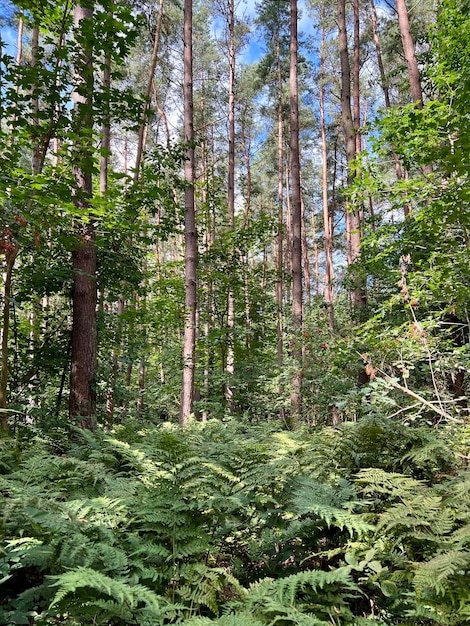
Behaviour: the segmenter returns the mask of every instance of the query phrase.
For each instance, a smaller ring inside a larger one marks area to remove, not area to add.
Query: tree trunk
[[[314,254],[314,265],[315,287],[315,295],[318,296],[319,294],[319,282],[320,284],[319,275],[319,254],[317,237],[316,226],[315,212],[313,207],[312,212],[311,220],[312,230],[313,248]]]
[[[396,6],[398,17],[399,26],[403,49],[408,71],[408,74],[412,99],[417,109],[423,109],[423,98],[419,71],[416,56],[414,44],[411,34],[407,7],[405,0],[396,0]],[[428,164],[422,167],[424,174],[430,174],[433,170],[433,166]]]
[[[148,126],[147,119],[147,115],[150,97],[154,83],[154,75],[157,63],[158,55],[158,50],[161,30],[163,15],[164,0],[160,0],[160,5],[157,20],[150,66],[145,95],[145,101],[142,113],[141,123],[139,129],[138,141],[135,166],[134,180],[137,180],[139,176],[140,167],[142,160],[143,152],[145,148],[146,136]]]
[[[179,421],[182,426],[186,425],[193,410],[194,376],[197,294],[197,241],[195,211],[194,176],[194,149],[193,142],[194,138],[193,123],[193,66],[192,43],[192,0],[184,0],[184,138],[187,145],[186,159],[184,169],[185,185],[185,321],[183,355],[183,375]]]
[[[8,343],[10,316],[11,286],[12,274],[14,264],[18,251],[18,247],[12,244],[10,248],[5,251],[6,263],[3,298],[4,302],[3,307],[2,348],[2,360],[0,384],[0,430],[8,431],[8,419],[6,410],[7,406],[7,397],[8,375],[9,371],[8,364]]]
[[[386,108],[391,108],[390,90],[383,63],[380,40],[378,30],[378,22],[377,13],[374,0],[371,0],[372,17],[371,19],[373,35],[376,50],[377,62],[381,79],[381,84],[384,95],[385,104]],[[396,176],[398,180],[402,180],[403,176],[402,168],[397,154],[393,150],[393,156],[395,168]],[[411,210],[409,204],[404,204],[404,216],[407,217]],[[372,209],[372,198],[371,201],[370,199]],[[374,222],[372,222],[374,230]]]
[[[354,39],[353,62],[353,92],[354,114],[354,123],[356,146],[356,155],[362,151],[360,130],[361,124],[360,101],[360,25],[359,0],[354,0],[353,6],[354,14]]]
[[[234,0],[229,0],[229,13],[228,17],[229,39],[229,97],[228,120],[229,125],[228,146],[228,213],[229,229],[233,232],[235,225],[235,44],[234,40],[235,18],[235,13]],[[235,364],[234,361],[234,349],[235,335],[234,331],[235,323],[235,304],[234,291],[232,285],[230,285],[228,295],[227,325],[228,329],[227,363],[226,370],[227,377],[226,392],[226,398],[228,406],[232,413],[234,410],[234,401],[233,380]]]
[[[96,365],[96,314],[97,294],[96,275],[97,263],[94,221],[76,225],[76,236],[78,241],[72,254],[73,264],[73,307],[71,367],[69,409],[70,418],[77,421],[82,427],[92,430],[96,429],[96,392],[95,387]],[[75,69],[77,88],[73,95],[74,105],[74,130],[76,139],[73,148],[73,171],[76,185],[73,195],[73,201],[76,207],[86,215],[90,208],[90,201],[93,195],[92,182],[93,159],[91,130],[93,125],[92,112],[93,77],[92,54],[93,43],[89,38],[89,24],[83,25],[84,21],[91,22],[93,15],[93,8],[76,5],[74,11],[74,26],[79,33]]]
[[[420,77],[413,40],[411,34],[407,7],[404,0],[396,0],[396,7],[402,44],[407,67],[412,99],[418,109],[423,108],[423,100]]]
[[[278,128],[278,145],[277,149],[278,155],[278,219],[277,250],[276,267],[277,271],[276,286],[277,335],[277,360],[280,370],[283,366],[283,309],[284,287],[284,267],[283,250],[284,238],[283,234],[284,224],[284,167],[283,98],[282,99],[283,87],[280,48],[280,24],[278,20],[276,43],[277,69],[277,106]],[[279,391],[281,398],[285,390],[281,383]],[[283,409],[281,418],[285,418]]]
[[[311,277],[309,253],[307,243],[307,222],[305,214],[305,206],[301,194],[301,238],[303,261],[304,285],[306,303],[309,307],[311,303]],[[316,254],[316,275],[318,278],[318,254]],[[314,247],[317,253],[316,243],[316,239],[314,235]]]
[[[301,342],[302,318],[302,224],[299,131],[298,98],[298,38],[297,33],[298,23],[297,0],[290,0],[290,124],[291,158],[292,200],[291,202],[292,222],[292,302],[293,330],[294,334],[292,355],[294,360],[294,371],[291,383],[291,421],[293,426],[297,423],[300,416],[301,408],[302,349]]]
[[[341,117],[345,143],[347,164],[347,179],[348,187],[353,181],[355,173],[351,165],[356,156],[356,135],[353,122],[351,108],[351,82],[347,35],[345,9],[345,0],[338,0],[337,12],[339,35],[339,49],[341,69]],[[348,262],[352,265],[358,261],[360,256],[361,230],[362,226],[359,212],[356,207],[346,207],[347,216]],[[351,295],[352,304],[356,308],[362,308],[365,304],[365,292],[360,280],[356,279]]]
[[[324,50],[325,40],[325,29],[322,25],[321,55],[320,53],[320,94],[319,98],[322,153],[322,197],[325,262],[324,285],[323,293],[327,308],[328,325],[332,330],[334,326],[333,287],[333,265],[332,261],[333,255],[332,227],[328,201],[328,172],[327,149],[324,96],[325,64],[325,54]]]

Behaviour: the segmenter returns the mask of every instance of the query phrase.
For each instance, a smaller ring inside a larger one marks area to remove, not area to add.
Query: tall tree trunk
[[[348,185],[352,184],[354,177],[354,172],[352,164],[356,156],[356,135],[353,122],[351,108],[351,81],[345,10],[345,0],[338,0],[337,9],[337,15],[339,34],[339,50],[341,69],[341,117],[345,143],[347,163],[347,181]],[[346,207],[347,217],[348,253],[348,260],[351,265],[357,262],[360,256],[361,230],[362,228],[359,210],[355,207]],[[353,307],[360,308],[365,305],[365,292],[360,280],[356,279],[354,287],[351,293]]]
[[[407,8],[405,0],[396,0],[396,6],[398,17],[399,26],[403,49],[408,71],[408,74],[412,99],[417,109],[423,109],[423,96],[419,71],[414,44],[411,33]],[[429,164],[422,167],[424,174],[430,174],[433,170],[433,166]]]
[[[317,237],[316,226],[316,219],[314,208],[312,210],[311,222],[312,230],[313,247],[314,255],[314,265],[315,287],[315,295],[318,296],[319,294],[319,254]]]
[[[282,368],[284,359],[283,352],[283,309],[284,287],[284,259],[283,251],[284,237],[283,235],[284,225],[284,149],[283,95],[283,88],[280,43],[280,20],[278,19],[276,38],[277,85],[277,107],[278,129],[277,145],[278,163],[278,222],[277,245],[276,271],[277,276],[276,281],[277,337],[277,360],[279,368]],[[281,398],[285,390],[281,383],[279,391]],[[281,417],[285,419],[283,408]]]
[[[334,327],[333,286],[333,262],[332,219],[330,215],[328,200],[328,171],[327,148],[324,95],[325,87],[325,28],[323,24],[322,31],[320,62],[320,94],[319,98],[322,153],[322,196],[324,243],[325,266],[323,294],[327,307],[328,325],[332,330]]]
[[[407,7],[405,0],[396,0],[396,7],[402,44],[407,67],[412,99],[418,109],[423,108],[423,100],[420,77],[413,40],[411,34]]]
[[[73,308],[71,365],[69,411],[71,419],[76,420],[84,428],[92,430],[96,429],[96,391],[95,387],[96,367],[96,318],[97,288],[96,279],[97,259],[95,243],[95,226],[93,220],[76,224],[76,236],[78,240],[72,255],[73,263]],[[94,44],[90,39],[90,22],[93,17],[93,10],[89,4],[85,8],[77,4],[74,9],[74,26],[78,34],[75,69],[77,87],[73,94],[74,106],[74,131],[76,139],[73,148],[73,171],[76,185],[73,195],[73,201],[76,207],[86,215],[89,211],[93,193],[92,184],[93,157],[91,131],[93,127],[92,107],[93,79],[92,49]]]
[[[377,62],[381,80],[381,84],[384,95],[385,104],[386,108],[391,108],[391,102],[389,84],[385,72],[383,61],[380,41],[378,29],[378,22],[377,13],[374,0],[370,0],[372,13],[371,22],[374,42],[376,50]],[[403,178],[403,171],[397,154],[393,150],[393,156],[395,168],[396,176],[399,181]],[[404,206],[404,217],[408,216],[410,212],[410,206],[406,203]],[[371,207],[372,210],[372,199],[370,199]],[[374,222],[372,222],[374,229],[375,227]]]
[[[292,198],[291,206],[292,216],[292,310],[294,336],[293,347],[294,371],[291,382],[291,417],[292,425],[297,424],[301,410],[302,347],[301,342],[302,318],[302,216],[299,132],[298,79],[298,38],[297,34],[298,22],[297,0],[290,0],[290,126],[291,160]]]
[[[18,253],[18,248],[16,245],[7,243],[8,247],[5,248],[5,254],[6,264],[4,280],[3,303],[2,350],[1,375],[0,380],[0,430],[8,431],[8,419],[6,410],[7,406],[7,397],[8,375],[9,371],[8,364],[8,346],[10,315],[11,289],[12,273],[16,257]]]
[[[193,394],[194,390],[196,322],[197,298],[197,241],[195,211],[194,176],[195,159],[193,142],[194,138],[193,121],[193,64],[192,41],[192,0],[184,0],[184,7],[184,138],[187,145],[186,159],[184,169],[185,185],[185,321],[183,355],[183,375],[179,421],[182,426],[186,425],[193,410]]]
[[[147,115],[150,97],[154,83],[154,75],[157,63],[158,55],[158,51],[161,31],[163,15],[164,0],[160,0],[160,3],[155,33],[149,73],[145,93],[145,101],[142,113],[141,122],[139,129],[138,141],[135,166],[134,179],[138,180],[140,168],[147,135],[147,130],[148,126]]]
[[[356,155],[362,151],[360,130],[361,124],[360,99],[360,23],[359,0],[354,0],[353,6],[354,16],[354,38],[353,61],[353,92],[354,114],[354,123],[356,146]]]
[[[311,277],[309,253],[307,243],[307,222],[305,212],[305,205],[301,194],[301,238],[303,261],[304,287],[305,293],[305,298],[307,306],[310,306],[311,302]],[[316,268],[318,271],[318,253],[317,256],[317,263]],[[314,236],[314,249],[316,245],[316,240]]]
[[[376,8],[374,0],[370,0],[371,4],[372,16],[371,20],[374,43],[376,50],[377,62],[379,70],[381,82],[386,108],[391,108],[391,104],[389,84],[385,72],[382,55],[380,40],[378,30],[378,21]]]
[[[228,13],[229,47],[229,97],[228,120],[229,125],[228,132],[228,218],[230,231],[233,231],[235,227],[235,43],[234,39],[235,21],[235,13],[234,0],[229,0]],[[230,410],[234,412],[234,401],[233,380],[235,363],[234,362],[234,349],[235,335],[234,331],[235,323],[235,302],[233,286],[230,284],[228,295],[227,323],[228,329],[227,363],[226,370],[227,377],[226,392],[227,403]]]

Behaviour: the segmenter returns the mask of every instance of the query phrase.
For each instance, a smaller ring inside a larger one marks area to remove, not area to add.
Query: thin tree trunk
[[[244,225],[245,229],[249,224],[249,222],[251,211],[252,178],[250,156],[250,141],[247,141],[245,120],[243,117],[241,132],[241,148],[245,164],[246,174],[246,195],[245,204]]]
[[[96,281],[97,259],[95,243],[95,227],[92,221],[76,225],[77,244],[72,254],[73,264],[73,304],[72,345],[69,412],[71,419],[76,420],[84,428],[92,430],[96,429],[96,391],[95,387],[96,365],[96,320],[97,286]],[[92,54],[92,43],[87,34],[90,25],[84,27],[83,21],[92,21],[93,9],[88,5],[84,7],[76,5],[74,11],[74,26],[81,36],[77,39],[83,42],[78,52],[78,58],[75,68],[78,86],[73,95],[74,103],[74,117],[75,143],[73,149],[75,188],[73,198],[75,206],[86,214],[90,208],[90,202],[93,194],[92,183],[93,160],[91,130],[93,125],[92,112],[93,77]]]
[[[9,371],[8,364],[8,346],[10,315],[11,289],[12,273],[16,257],[18,253],[18,247],[13,244],[6,244],[10,246],[5,251],[6,262],[3,299],[4,301],[3,305],[2,350],[2,361],[0,385],[0,430],[8,431],[8,419],[6,410],[7,406],[7,397],[8,375]]]
[[[298,23],[297,0],[290,0],[290,131],[291,153],[292,204],[292,311],[294,336],[292,353],[294,361],[294,370],[291,382],[291,420],[293,427],[299,421],[301,410],[302,347],[301,343],[302,317],[302,223],[300,159],[299,132],[298,81],[298,38],[297,33]]]
[[[320,95],[319,99],[320,113],[320,120],[322,151],[322,196],[324,243],[325,267],[323,295],[327,306],[327,311],[328,325],[332,330],[334,327],[333,286],[333,264],[332,260],[333,254],[332,227],[328,201],[328,171],[327,148],[324,96],[325,87],[324,83],[325,79],[325,27],[322,25],[322,34],[320,60]]]
[[[305,215],[305,205],[301,194],[301,228],[302,246],[303,264],[304,282],[306,298],[306,303],[309,307],[311,303],[311,278],[309,254],[307,242],[307,223]],[[316,266],[317,278],[318,276],[318,252],[316,239],[314,235],[314,246],[316,253]]]
[[[116,399],[116,390],[119,370],[118,361],[119,351],[118,353],[118,348],[121,344],[122,334],[122,319],[125,308],[125,301],[122,295],[118,299],[115,341],[112,353],[111,368],[111,375],[110,386],[107,398],[106,407],[106,415],[108,424],[112,425],[114,421],[114,415]]]
[[[398,17],[399,26],[403,49],[408,71],[408,74],[412,99],[417,109],[422,109],[424,104],[419,71],[414,44],[411,34],[407,7],[405,0],[396,0],[396,6]],[[428,174],[432,173],[433,169],[432,165],[429,164],[422,167],[424,174]]]
[[[151,59],[150,68],[145,94],[145,101],[142,113],[141,122],[139,129],[138,141],[136,157],[134,179],[137,180],[139,176],[140,167],[145,146],[146,136],[148,126],[147,119],[147,115],[149,104],[149,100],[154,82],[154,75],[158,58],[158,51],[163,15],[164,0],[160,0],[160,5],[158,14]]]
[[[185,185],[185,321],[183,355],[183,377],[181,395],[181,403],[179,421],[182,426],[186,425],[193,410],[194,375],[197,297],[197,241],[195,211],[194,176],[194,150],[193,141],[194,137],[193,122],[193,64],[192,41],[192,0],[184,0],[184,138],[187,145],[186,159],[184,169]]]
[[[379,70],[381,82],[386,108],[391,108],[391,104],[389,84],[385,72],[382,55],[380,40],[378,32],[378,21],[376,8],[374,0],[370,0],[371,4],[372,14],[371,22],[374,42],[376,50],[377,62]]]
[[[234,0],[229,0],[229,13],[228,18],[229,40],[229,76],[228,139],[228,216],[229,228],[232,232],[235,227],[235,44],[234,40],[235,18],[235,13]],[[226,396],[227,404],[232,413],[234,410],[234,397],[233,382],[235,364],[234,360],[235,324],[235,300],[233,287],[230,283],[228,294],[227,315],[228,339],[226,375],[227,373]]]
[[[276,288],[277,332],[277,360],[279,368],[282,369],[284,360],[283,351],[283,309],[284,287],[284,257],[283,253],[284,235],[283,231],[284,227],[284,145],[283,130],[284,126],[283,119],[283,97],[282,99],[283,87],[280,48],[280,24],[278,20],[276,39],[277,77],[277,107],[278,129],[278,144],[277,148],[278,156],[278,218],[277,251],[276,267],[277,271]],[[282,397],[285,389],[281,383],[279,391],[280,396]],[[281,417],[285,419],[283,408]]]
[[[319,294],[319,256],[317,236],[315,218],[315,213],[313,208],[312,213],[311,222],[312,228],[312,232],[314,255],[314,265],[315,287],[315,295],[318,296]]]
[[[354,16],[354,38],[353,61],[353,92],[354,114],[354,123],[356,146],[356,154],[361,153],[361,137],[360,132],[361,122],[360,99],[360,25],[359,0],[354,0],[353,6]]]
[[[286,238],[285,251],[286,261],[285,266],[286,266],[285,270],[290,279],[292,276],[292,217],[291,200],[290,177],[290,170],[289,159],[286,157],[285,168],[285,188],[286,210],[286,231],[285,240]],[[289,302],[292,301],[290,289],[288,295]]]
[[[353,122],[351,108],[351,83],[345,10],[345,0],[338,0],[337,9],[339,36],[339,49],[341,69],[341,116],[346,150],[347,166],[347,180],[348,186],[353,183],[354,173],[352,164],[356,156],[356,135]],[[348,240],[348,262],[352,265],[358,261],[360,256],[361,232],[362,227],[360,217],[360,212],[354,207],[346,207],[346,219]],[[356,279],[351,294],[352,305],[358,309],[365,306],[365,292],[360,280]]]
[[[420,77],[413,40],[411,34],[407,7],[405,0],[396,0],[396,7],[402,44],[407,67],[412,99],[418,109],[423,108],[423,100]]]
[[[384,95],[385,105],[387,109],[391,108],[391,102],[389,84],[385,72],[382,56],[380,40],[378,30],[378,22],[377,13],[374,0],[370,0],[371,2],[372,16],[371,21],[374,41],[376,50],[377,62],[381,79],[381,84]],[[404,177],[399,159],[395,151],[393,151],[393,156],[396,175],[397,179],[400,180]],[[404,204],[404,216],[407,217],[411,210],[409,204]],[[373,220],[372,224],[374,229],[375,228]],[[371,211],[372,209],[372,198],[371,201]]]

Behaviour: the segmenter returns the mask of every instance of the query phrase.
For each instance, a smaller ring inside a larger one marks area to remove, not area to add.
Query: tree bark
[[[97,288],[96,279],[97,259],[95,243],[95,226],[92,218],[76,225],[76,236],[78,241],[72,254],[73,266],[73,293],[72,349],[71,364],[69,410],[70,419],[77,421],[84,428],[92,430],[96,429],[96,391],[95,387],[96,367],[96,318]],[[92,43],[87,37],[83,22],[92,20],[93,10],[90,6],[84,7],[76,5],[74,9],[74,25],[76,30],[81,32],[82,43],[77,45],[75,69],[77,87],[73,94],[74,106],[74,130],[76,139],[73,148],[73,170],[75,181],[73,200],[76,207],[85,214],[89,213],[91,199],[93,194],[92,183],[93,160],[91,131],[93,127],[92,106],[93,84]]]
[[[396,6],[398,17],[399,26],[403,49],[408,71],[411,95],[413,101],[417,109],[422,109],[424,104],[419,71],[414,44],[411,33],[410,28],[408,12],[405,0],[396,0]],[[423,166],[422,170],[424,174],[428,174],[432,173],[433,169],[432,165],[428,164]],[[405,209],[405,213],[408,214],[410,210]]]
[[[377,13],[374,0],[371,0],[372,17],[371,21],[372,25],[373,37],[376,50],[377,62],[381,80],[381,84],[384,95],[385,104],[386,108],[391,108],[391,102],[389,86],[383,63],[381,47],[378,29],[378,22]],[[395,166],[396,176],[399,181],[403,178],[403,174],[400,162],[396,153],[393,151],[393,157]],[[409,205],[404,205],[404,214],[406,218],[410,211]]]
[[[229,88],[228,121],[229,125],[228,132],[228,216],[229,228],[232,232],[235,227],[235,43],[234,39],[235,19],[235,13],[234,0],[229,0],[228,13],[229,48]],[[234,361],[235,321],[235,304],[234,291],[232,285],[230,285],[228,295],[227,318],[228,335],[227,358],[226,373],[227,377],[226,392],[226,398],[228,406],[232,413],[234,410],[234,401],[233,380],[235,365]]]
[[[185,185],[185,321],[183,355],[183,376],[179,422],[182,426],[186,425],[193,410],[195,346],[196,332],[197,284],[197,239],[195,213],[194,175],[194,159],[193,100],[193,64],[192,41],[192,0],[184,0],[184,138],[187,145],[186,159],[184,169]]]
[[[414,43],[411,35],[408,12],[405,0],[396,0],[396,7],[398,18],[401,39],[405,58],[407,66],[412,99],[418,109],[423,108],[423,100],[420,77],[415,51]]]
[[[294,334],[292,355],[294,360],[294,371],[291,382],[291,420],[293,427],[299,421],[301,409],[302,348],[301,344],[302,314],[302,224],[300,162],[298,99],[298,21],[297,0],[290,0],[290,127],[292,198],[291,204],[292,218],[292,302],[293,330]]]
[[[278,162],[278,219],[277,250],[276,267],[277,271],[276,286],[277,335],[277,360],[279,368],[282,368],[284,359],[283,352],[283,309],[284,287],[284,257],[283,252],[284,238],[283,234],[284,224],[284,143],[283,100],[283,88],[280,45],[280,20],[278,20],[276,38],[277,83],[277,98],[278,140],[277,144]],[[284,390],[282,383],[279,391],[281,398]],[[281,418],[285,418],[283,409]]]
[[[6,263],[3,298],[4,302],[3,307],[2,348],[1,376],[0,379],[0,430],[8,431],[8,419],[6,410],[7,406],[7,397],[8,375],[9,371],[8,364],[8,345],[10,314],[11,288],[12,274],[15,260],[18,253],[18,247],[13,244],[5,251]]]
[[[149,74],[146,87],[145,97],[145,101],[142,113],[141,124],[139,128],[138,142],[136,156],[134,176],[134,180],[137,181],[139,177],[140,167],[142,160],[143,152],[145,148],[146,136],[148,126],[147,121],[147,113],[149,106],[149,101],[153,86],[154,86],[154,75],[157,63],[158,55],[158,51],[163,15],[164,0],[160,0],[160,5],[157,20],[150,66]]]
[[[328,325],[332,330],[334,327],[333,286],[333,264],[332,219],[330,215],[328,199],[328,171],[327,146],[324,95],[325,88],[324,84],[325,78],[325,29],[322,25],[321,53],[320,54],[320,94],[319,98],[322,153],[322,198],[324,241],[325,266],[323,294],[327,307],[327,311]]]
[[[345,12],[345,0],[338,0],[337,9],[337,14],[339,34],[339,50],[341,70],[341,117],[345,143],[347,164],[347,180],[348,186],[353,183],[355,172],[352,165],[356,156],[356,135],[353,122],[351,108],[351,80]],[[352,265],[358,261],[360,256],[361,232],[361,224],[360,213],[356,207],[346,207],[347,217],[346,221],[347,227],[348,259],[349,264]],[[360,308],[366,305],[365,292],[360,280],[356,279],[355,284],[351,292],[351,300],[354,307]]]

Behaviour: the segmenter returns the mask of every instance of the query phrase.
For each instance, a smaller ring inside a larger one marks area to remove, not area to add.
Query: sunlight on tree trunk
[[[300,161],[299,131],[298,100],[298,44],[297,31],[298,25],[297,0],[290,0],[291,15],[290,20],[290,120],[292,199],[292,285],[293,347],[292,354],[294,362],[294,370],[291,382],[291,425],[295,426],[298,422],[300,417],[302,400],[301,391],[302,369],[302,344],[301,340],[302,322],[302,222],[302,211]]]
[[[333,284],[333,264],[332,260],[333,256],[332,223],[333,219],[330,215],[328,199],[328,163],[324,97],[325,87],[324,83],[325,79],[325,28],[322,24],[322,31],[320,55],[320,94],[319,99],[322,152],[322,199],[323,219],[324,241],[325,267],[323,291],[324,297],[327,307],[328,326],[332,329],[334,328]]]
[[[192,38],[192,0],[185,0],[184,5],[184,138],[187,145],[186,159],[184,169],[185,185],[185,320],[183,354],[183,376],[179,422],[182,426],[186,425],[193,410],[194,379],[197,296],[197,241],[195,211],[194,176],[194,159],[193,100],[193,73]]]

